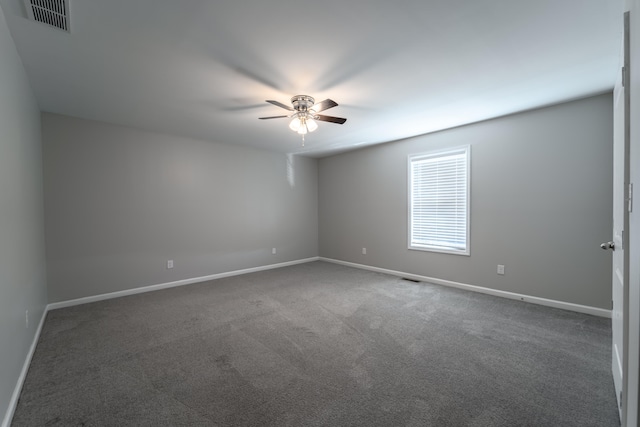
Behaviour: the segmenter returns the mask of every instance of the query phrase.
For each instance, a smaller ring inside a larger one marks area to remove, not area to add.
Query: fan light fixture
[[[336,117],[323,115],[318,113],[338,105],[334,100],[328,99],[316,104],[313,97],[306,95],[297,95],[291,98],[292,107],[274,100],[267,100],[267,102],[294,113],[291,115],[284,115],[265,117],[260,117],[260,119],[290,118],[292,119],[288,127],[302,136],[303,145],[304,147],[304,135],[314,131],[318,128],[317,120],[339,124],[347,122],[345,118]]]
[[[304,135],[317,129],[318,125],[314,119],[313,119],[311,114],[306,112],[302,113],[298,113],[294,114],[294,119],[289,123],[289,128],[294,131],[301,135]]]

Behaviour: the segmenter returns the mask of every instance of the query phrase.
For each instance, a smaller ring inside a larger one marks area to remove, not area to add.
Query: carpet
[[[611,322],[607,319],[425,283],[408,282],[397,277],[323,262],[315,262],[49,311],[14,415],[13,426],[508,426],[619,426],[611,369]]]

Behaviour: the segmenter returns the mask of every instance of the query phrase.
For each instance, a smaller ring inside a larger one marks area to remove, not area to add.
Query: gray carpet
[[[391,276],[320,262],[316,262],[52,311],[48,315],[15,414],[13,426],[508,426],[619,426],[610,367],[610,320],[423,283],[413,283]]]

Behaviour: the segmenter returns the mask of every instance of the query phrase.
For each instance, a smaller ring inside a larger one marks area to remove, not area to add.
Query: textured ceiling
[[[71,0],[71,34],[28,20],[21,0],[0,0],[2,8],[41,109],[45,111],[222,143],[246,145],[284,152],[321,156],[358,147],[395,140],[611,90],[617,73],[622,14],[622,0],[354,0],[294,1],[235,0],[231,1],[191,0]],[[301,144],[300,136],[288,129],[288,119],[261,121],[257,117],[283,114],[287,112],[263,101],[270,98],[285,103],[295,94],[308,94],[320,100],[330,97],[341,105],[324,113],[349,118],[345,125],[324,123]]]

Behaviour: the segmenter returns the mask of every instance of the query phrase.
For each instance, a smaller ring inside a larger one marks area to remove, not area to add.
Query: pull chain
[[[305,136],[303,133],[302,138],[302,147],[306,146],[305,145]]]

